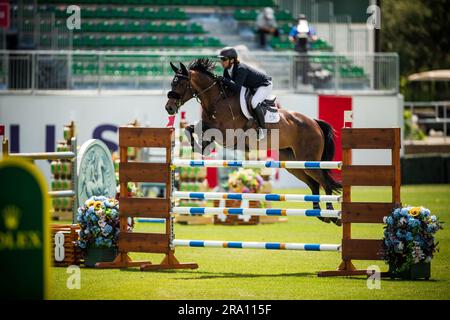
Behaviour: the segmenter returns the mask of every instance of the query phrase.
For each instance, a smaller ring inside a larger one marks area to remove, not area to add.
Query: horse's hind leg
[[[301,169],[287,169],[287,171],[293,175],[298,179],[306,183],[310,189],[313,195],[320,195],[320,184],[312,178],[306,174],[305,170]],[[284,149],[279,151],[280,155],[280,161],[294,161],[295,159],[292,150],[288,149]],[[313,208],[320,210],[321,208],[319,202],[313,202]],[[317,217],[322,221],[328,223],[330,222],[330,218]]]
[[[325,176],[326,173],[322,170],[305,170],[305,174],[315,181],[323,187],[327,195],[332,195],[333,193],[333,186],[330,185],[330,181]],[[341,225],[341,220],[338,218],[330,218],[330,220],[334,223],[339,226]],[[333,204],[331,202],[327,202],[326,205],[327,210],[334,210]]]
[[[295,176],[300,180],[306,183],[310,189],[313,195],[319,195],[320,193],[320,184],[316,181],[307,175],[303,169],[288,169],[289,172]],[[313,209],[320,210],[321,210],[320,203],[318,202],[313,202]],[[326,217],[318,217],[318,219],[324,222],[329,223],[330,223],[330,218]]]

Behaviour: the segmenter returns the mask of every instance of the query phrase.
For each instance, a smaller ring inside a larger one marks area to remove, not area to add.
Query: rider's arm
[[[223,82],[233,91],[239,93],[243,85],[248,73],[248,71],[249,70],[241,68],[243,69],[239,69],[239,71],[235,70],[239,73],[237,73],[235,81],[231,80],[232,79],[223,78]]]

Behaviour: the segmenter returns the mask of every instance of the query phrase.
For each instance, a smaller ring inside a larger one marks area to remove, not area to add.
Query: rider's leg
[[[271,95],[273,86],[271,82],[268,86],[262,86],[257,89],[254,96],[251,101],[254,112],[259,125],[261,128],[265,128],[264,113],[264,111],[262,107],[262,102]]]

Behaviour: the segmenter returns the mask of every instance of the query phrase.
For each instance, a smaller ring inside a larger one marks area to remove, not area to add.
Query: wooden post
[[[196,263],[181,263],[174,257],[174,249],[170,247],[173,236],[173,226],[170,213],[171,207],[172,181],[171,158],[174,139],[173,129],[164,128],[120,127],[119,132],[120,162],[119,170],[120,190],[120,220],[119,253],[113,262],[97,263],[96,268],[116,268],[139,267],[143,270],[176,269],[187,268],[194,269],[199,267]],[[149,182],[164,183],[166,187],[165,198],[141,198],[129,197],[127,186],[128,182]],[[162,218],[166,220],[165,233],[147,233],[129,232],[127,228],[128,217]],[[129,162],[128,147],[141,148],[164,148],[166,152],[166,163]],[[132,261],[128,254],[130,252],[141,252],[166,254],[161,264],[153,264],[149,261]]]
[[[338,276],[369,275],[368,270],[357,270],[351,260],[381,260],[380,251],[382,247],[382,240],[362,239],[351,239],[351,223],[383,223],[383,217],[390,215],[393,209],[401,205],[400,198],[400,146],[400,128],[388,129],[364,129],[344,128],[342,132],[343,163],[342,170],[343,197],[342,210],[343,235],[342,240],[342,261],[337,270],[319,272],[317,276]],[[351,186],[390,186],[392,190],[392,202],[354,202],[351,198]],[[391,149],[392,164],[388,166],[362,165],[352,165],[352,149]],[[388,276],[384,271],[380,276]]]

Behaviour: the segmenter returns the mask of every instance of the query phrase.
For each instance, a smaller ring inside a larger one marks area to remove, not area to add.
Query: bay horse
[[[248,120],[241,111],[239,95],[224,87],[219,77],[215,76],[212,72],[215,66],[214,62],[206,58],[201,58],[193,61],[188,68],[180,62],[180,69],[170,62],[175,75],[172,81],[165,109],[171,115],[177,113],[180,107],[192,98],[196,98],[201,104],[202,109],[201,120],[203,131],[211,128],[219,130],[225,138],[227,129],[239,129],[246,130],[250,128],[256,129],[256,123]],[[312,119],[300,113],[283,109],[279,106],[280,119],[278,123],[266,123],[267,133],[267,149],[270,150],[270,129],[279,129],[279,161],[332,161],[335,153],[334,130],[327,122],[317,119]],[[331,176],[329,170],[323,169],[286,169],[297,178],[307,184],[313,194],[319,194],[321,185],[328,195],[341,191],[342,185]],[[328,223],[332,221],[337,225],[341,226],[341,220],[337,218],[318,218],[323,221]],[[192,134],[195,126],[189,126],[186,130],[191,136],[191,144],[194,150]],[[320,209],[320,203],[313,202],[313,209]],[[333,203],[326,203],[326,208],[333,211]]]

